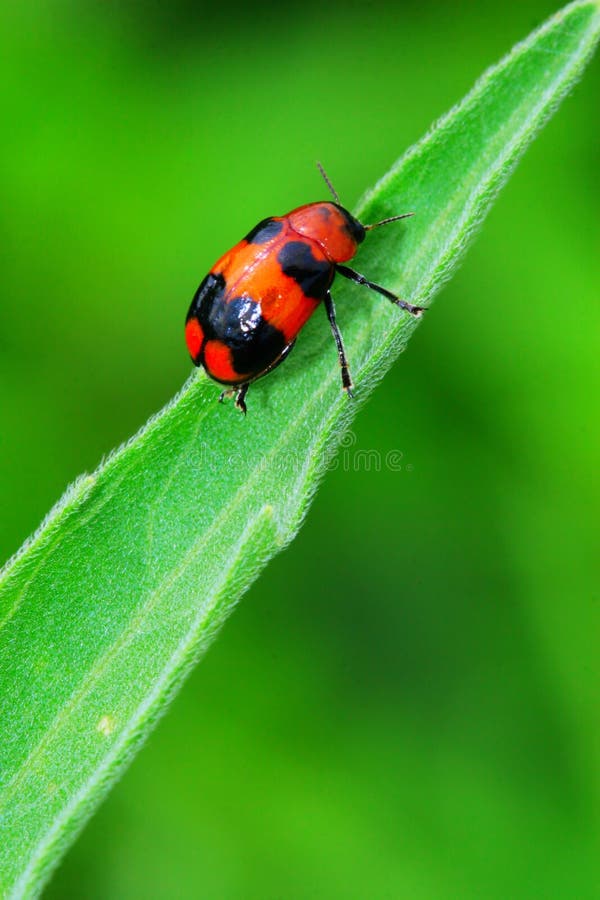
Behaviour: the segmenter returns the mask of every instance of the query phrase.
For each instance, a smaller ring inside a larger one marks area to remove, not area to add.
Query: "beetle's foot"
[[[249,384],[244,384],[237,390],[236,394],[235,407],[241,411],[246,416],[247,410],[245,399],[248,390]]]
[[[227,399],[229,399],[234,396],[236,389],[230,388],[222,391],[219,397],[219,402],[222,403]]]

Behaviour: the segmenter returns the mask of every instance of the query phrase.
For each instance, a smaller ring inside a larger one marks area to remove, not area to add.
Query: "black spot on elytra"
[[[285,348],[285,339],[283,334],[262,317],[260,304],[248,296],[235,297],[228,301],[224,301],[222,294],[203,304],[200,311],[199,320],[208,341],[214,339],[220,341],[230,348],[236,372],[254,377],[261,373],[279,357]]]
[[[216,302],[222,299],[225,288],[225,278],[220,274],[215,274],[209,273],[203,280],[200,285],[195,294],[187,314],[186,322],[195,317],[202,323],[203,315],[202,311],[206,309]]]
[[[281,231],[284,224],[280,221],[276,221],[272,218],[267,218],[258,223],[248,234],[245,239],[248,243],[257,244],[265,243],[277,236]]]
[[[278,253],[278,260],[284,274],[294,279],[301,288],[306,296],[318,300],[322,300],[331,284],[335,271],[333,266],[329,263],[315,258],[308,243],[301,241],[290,241],[285,244]]]

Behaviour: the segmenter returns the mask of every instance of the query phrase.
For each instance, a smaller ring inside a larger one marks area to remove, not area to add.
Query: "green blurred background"
[[[597,566],[599,204],[598,107],[600,71],[597,61],[521,163],[460,271],[354,425],[352,449],[322,485],[301,534],[256,583],[143,750],[72,849],[47,892],[50,898],[513,898],[599,898],[600,779],[598,718],[600,594]],[[314,2],[216,8],[187,3],[73,2],[4,4],[0,13],[0,61],[4,126],[0,152],[2,301],[0,305],[0,549],[3,559],[17,548],[72,479],[129,436],[180,387],[190,370],[181,323],[193,292],[212,262],[258,220],[324,195],[313,161],[321,159],[349,207],[435,119],[465,94],[477,76],[555,9],[543,0],[511,4]],[[354,471],[355,450],[402,453],[402,471]]]

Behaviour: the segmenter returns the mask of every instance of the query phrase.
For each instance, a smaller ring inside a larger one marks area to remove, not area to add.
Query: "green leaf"
[[[342,395],[335,351],[324,313],[316,313],[286,365],[250,390],[248,418],[216,402],[219,387],[195,374],[174,401],[92,475],[83,477],[69,490],[38,531],[0,574],[0,822],[0,889],[5,897],[31,896],[39,890],[62,853],[148,733],[192,664],[198,659],[237,600],[269,558],[295,535],[317,484],[351,416],[407,342],[417,322],[363,288],[335,282],[338,312],[357,389],[353,403]],[[595,3],[585,2],[569,5],[483,76],[462,104],[454,109],[367,195],[357,212],[364,222],[414,209],[414,219],[371,233],[362,249],[356,267],[416,304],[426,304],[459,262],[468,241],[524,149],[581,73],[600,31],[600,13]]]

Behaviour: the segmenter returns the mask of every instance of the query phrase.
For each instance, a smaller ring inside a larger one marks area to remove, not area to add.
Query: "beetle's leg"
[[[336,320],[335,307],[331,293],[328,291],[325,296],[325,307],[332,331],[336,344],[341,371],[343,389],[347,392],[350,397],[352,396],[352,381],[346,356],[340,332]]]
[[[241,411],[246,416],[247,409],[245,399],[249,387],[249,383],[245,383],[237,390],[235,403],[235,407]]]
[[[223,390],[218,398],[220,403],[235,396],[235,407],[241,410],[245,415],[247,411],[245,400],[246,395],[249,387],[249,383],[245,383],[240,387],[231,387]]]
[[[347,266],[337,264],[335,268],[341,275],[358,284],[366,286],[382,295],[398,306],[407,311],[416,317],[420,317],[425,308],[412,305],[403,300],[385,288],[377,284],[370,281],[363,276]]]

